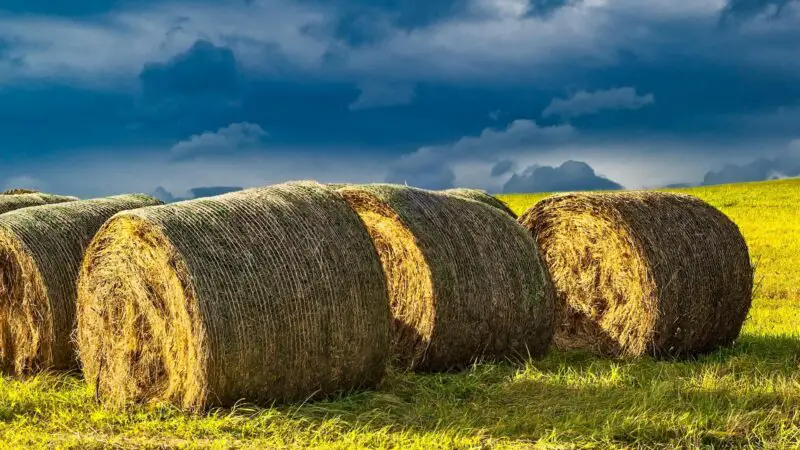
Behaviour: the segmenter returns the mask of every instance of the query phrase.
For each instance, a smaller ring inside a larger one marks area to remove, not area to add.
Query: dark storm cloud
[[[24,64],[24,56],[17,54],[13,51],[15,45],[9,40],[0,38],[0,63],[5,62],[10,65],[19,67]]]
[[[490,174],[492,177],[496,177],[507,174],[513,170],[516,165],[514,161],[508,160],[503,160],[496,163],[492,168]]]
[[[177,55],[165,63],[149,63],[145,65],[139,76],[145,96],[158,98],[179,95],[191,95],[207,93],[218,93],[226,95],[235,95],[239,89],[241,76],[234,52],[229,48],[216,46],[207,40],[198,40],[186,51]]]
[[[768,180],[777,178],[794,177],[800,176],[800,154],[789,153],[773,158],[760,158],[749,163],[740,165],[728,164],[716,171],[709,171],[705,176],[702,184],[707,185]]]
[[[800,4],[797,0],[729,0],[720,15],[722,23],[726,24],[752,18],[760,15],[764,15],[769,18],[778,19],[792,13],[792,7]]]
[[[4,160],[26,154],[32,162],[44,155],[100,147],[117,153],[136,152],[136,146],[154,146],[166,153],[180,141],[240,123],[258,124],[271,133],[265,154],[278,147],[289,153],[350,151],[386,161],[391,180],[432,187],[459,184],[463,161],[485,165],[474,170],[487,178],[499,159],[535,161],[541,146],[524,141],[502,149],[488,144],[465,153],[456,151],[429,157],[415,156],[395,165],[390,163],[419,148],[439,147],[522,118],[535,118],[542,129],[570,123],[581,142],[570,142],[563,152],[588,144],[605,153],[640,143],[639,154],[671,153],[689,147],[705,160],[728,161],[727,151],[750,151],[754,160],[765,150],[752,142],[784,140],[797,126],[791,111],[800,111],[797,1],[730,1],[723,9],[704,1],[681,4],[622,1],[530,0],[525,11],[523,2],[480,0],[413,1],[321,0],[243,2],[149,1],[61,2],[36,0],[2,2],[0,16],[0,134]],[[574,93],[616,92],[622,86],[635,94],[625,100],[595,97],[576,103]],[[723,16],[737,19],[743,26],[722,27],[716,22]],[[724,179],[742,178],[749,169],[718,175]],[[516,174],[517,182],[530,182],[531,173]],[[553,99],[563,100],[553,113]]]
[[[422,168],[406,168],[400,165],[387,176],[385,181],[389,183],[402,184],[421,188],[439,190],[453,188],[455,180],[455,175],[451,168],[444,166],[433,166]]]
[[[583,0],[530,0],[528,6],[527,15],[532,17],[545,18],[549,16],[559,9],[571,5],[581,2]]]
[[[300,0],[300,3],[315,5],[333,6],[338,12],[338,16],[330,26],[335,37],[350,46],[355,47],[374,44],[390,36],[391,29],[395,28],[405,31],[409,31],[431,25],[440,21],[465,16],[470,0],[441,0],[429,1],[407,0],[336,0],[332,1],[314,0]]]
[[[505,128],[485,128],[480,134],[463,136],[455,141],[444,145],[422,147],[413,152],[402,155],[395,163],[389,166],[386,181],[394,183],[405,183],[422,188],[441,189],[453,187],[456,180],[454,165],[466,161],[485,164],[496,161],[497,155],[526,151],[551,149],[573,137],[574,129],[568,125],[542,127],[533,120],[519,119],[509,123]]]
[[[542,117],[557,116],[568,118],[594,114],[606,110],[637,110],[654,103],[654,96],[651,94],[639,95],[634,88],[626,87],[591,92],[581,91],[566,99],[554,98],[542,113]]]
[[[132,114],[136,123],[159,135],[176,137],[194,133],[198,130],[213,129],[242,120],[241,104],[245,86],[242,74],[234,52],[229,48],[215,45],[205,40],[198,40],[188,49],[164,63],[147,63],[139,74],[142,96],[137,108]]]
[[[78,17],[101,14],[125,8],[139,8],[172,2],[176,3],[183,0],[80,0],[76,1],[62,0],[3,0],[0,4],[0,12],[68,17]],[[193,0],[194,4],[212,3],[217,0]],[[246,0],[231,0],[231,4],[241,3],[246,4],[251,3]]]
[[[0,11],[15,13],[34,14],[61,16],[81,16],[106,12],[118,7],[131,4],[132,2],[128,0],[86,0],[76,1],[54,0],[4,0],[0,5]]]
[[[507,193],[550,192],[594,190],[615,190],[622,189],[621,185],[602,176],[598,176],[588,164],[578,161],[568,161],[557,167],[543,166],[531,166],[527,168],[520,174],[514,174],[504,186],[503,191]]]

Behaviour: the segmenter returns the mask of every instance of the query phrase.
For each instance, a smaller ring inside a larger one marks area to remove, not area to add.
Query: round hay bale
[[[378,256],[359,218],[336,193],[317,183],[301,182],[258,188],[117,214],[102,227],[88,248],[79,279],[78,346],[85,374],[100,397],[108,403],[145,402],[169,402],[192,410],[231,405],[241,399],[258,404],[302,400],[377,384],[384,374],[388,349],[389,314],[386,287]]]
[[[751,304],[753,273],[745,241],[737,226],[720,211],[693,196],[654,192],[626,192],[622,193],[578,193],[558,195],[542,200],[518,219],[535,237],[541,249],[557,291],[555,345],[561,349],[588,348],[605,355],[634,357],[645,355],[662,357],[687,355],[709,351],[719,346],[732,343],[738,336]]]
[[[545,352],[551,340],[554,293],[545,268],[539,257],[534,241],[527,232],[505,213],[477,202],[441,193],[402,186],[377,184],[346,187],[338,191],[361,217],[373,239],[386,274],[392,311],[392,352],[395,365],[402,369],[437,371],[461,368],[479,359],[496,360],[511,357],[539,356]]]
[[[0,218],[0,368],[3,372],[19,375],[32,373],[47,369],[59,370],[77,368],[74,345],[71,341],[71,334],[75,328],[76,282],[84,251],[95,233],[107,219],[119,211],[161,203],[149,196],[134,194],[25,208],[4,214]]]
[[[0,214],[2,214],[22,208],[51,204],[67,202],[78,200],[76,197],[62,196],[48,194],[34,193],[26,193],[24,194],[14,194],[0,195]]]
[[[517,215],[503,202],[497,198],[489,194],[485,191],[476,189],[460,188],[455,188],[442,191],[445,194],[481,202],[498,209],[506,213],[516,219]]]

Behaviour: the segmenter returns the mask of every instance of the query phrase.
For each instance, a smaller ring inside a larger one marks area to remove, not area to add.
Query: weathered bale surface
[[[167,401],[191,410],[230,405],[241,399],[256,403],[291,401],[375,385],[384,373],[388,352],[389,313],[385,282],[377,254],[359,218],[339,195],[317,183],[299,182],[242,191],[117,214],[102,227],[88,249],[79,278],[78,345],[85,375],[101,398],[110,403]]]
[[[542,355],[546,350],[552,337],[554,291],[533,240],[527,232],[505,213],[481,203],[441,193],[402,186],[377,184],[344,187],[339,191],[361,217],[373,239],[386,274],[393,318],[392,339],[394,362],[399,368],[438,371],[463,367],[478,359],[491,360]]]
[[[477,201],[490,205],[506,213],[516,219],[517,215],[502,201],[484,191],[476,189],[460,188],[455,188],[441,191],[452,196],[460,197]]]
[[[67,202],[78,200],[76,197],[62,196],[49,194],[35,193],[24,193],[20,194],[6,194],[0,195],[0,214],[6,213],[12,211],[22,208],[51,204]]]
[[[47,369],[70,369],[78,367],[71,336],[75,328],[76,281],[85,249],[96,232],[106,220],[119,211],[161,203],[148,196],[135,194],[18,209],[0,216],[0,367],[5,373],[28,374]]]
[[[541,201],[520,217],[519,221],[532,232],[542,251],[557,291],[555,345],[561,348],[588,348],[600,353],[616,356],[650,355],[659,357],[678,356],[704,352],[733,342],[738,336],[751,304],[753,273],[746,244],[738,228],[726,215],[693,196],[654,192],[626,192],[622,193],[582,193],[557,195]]]
[[[352,185],[348,183],[327,183],[326,186],[330,189],[334,189],[334,190],[343,188]]]

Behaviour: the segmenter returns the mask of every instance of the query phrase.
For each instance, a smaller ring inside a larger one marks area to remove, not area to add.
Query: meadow
[[[24,381],[0,380],[0,448],[271,448],[276,447],[379,448],[800,448],[800,205],[800,179],[674,190],[694,194],[724,211],[739,225],[748,243],[756,271],[755,300],[741,337],[734,346],[689,360],[673,361],[604,359],[581,352],[551,352],[546,358],[519,364],[477,364],[465,372],[450,374],[414,374],[390,373],[377,391],[355,393],[326,401],[264,408],[242,404],[232,409],[218,409],[202,416],[184,413],[172,407],[132,407],[116,410],[97,405],[90,389],[78,375],[46,374]],[[545,195],[512,194],[499,197],[519,214]]]

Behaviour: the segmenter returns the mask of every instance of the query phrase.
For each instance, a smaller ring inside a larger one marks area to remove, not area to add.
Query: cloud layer
[[[795,140],[790,143],[786,151],[772,158],[760,158],[745,164],[727,164],[719,170],[708,172],[705,176],[702,184],[707,185],[757,181],[800,176],[800,140]]]
[[[543,166],[530,166],[519,174],[515,174],[505,183],[503,191],[507,193],[551,192],[598,190],[615,190],[622,189],[621,185],[602,176],[598,176],[588,164],[578,161],[567,161],[557,167]]]
[[[434,189],[445,189],[455,186],[456,177],[453,166],[457,164],[476,162],[489,163],[502,157],[522,151],[539,150],[547,149],[569,138],[573,133],[572,127],[565,125],[542,127],[532,120],[519,119],[510,123],[503,129],[486,128],[477,136],[465,136],[450,144],[431,147],[422,147],[412,153],[403,155],[389,169],[386,181],[394,183],[404,183],[419,187]],[[505,172],[511,169],[507,167]]]
[[[623,87],[613,89],[591,92],[581,91],[566,99],[553,99],[542,113],[542,117],[558,116],[569,118],[598,113],[605,110],[636,110],[655,103],[653,94],[638,95],[633,87]]]
[[[91,173],[117,170],[121,163],[150,157],[151,166],[137,166],[149,181],[178,193],[196,185],[240,185],[234,176],[255,182],[293,176],[404,182],[426,187],[475,186],[499,191],[515,176],[515,183],[530,184],[549,176],[547,170],[514,171],[516,167],[548,166],[557,174],[566,160],[581,161],[629,187],[647,183],[698,182],[708,170],[707,182],[787,175],[783,146],[796,135],[800,112],[800,2],[793,0],[705,0],[690,2],[611,0],[445,0],[432,2],[339,0],[263,0],[220,2],[201,0],[91,0],[73,3],[11,0],[0,5],[0,150],[0,179],[29,176],[48,186],[100,193],[140,186],[122,176],[97,179],[111,185],[88,188],[83,180],[68,181],[57,171],[70,166],[78,178],[78,164],[107,164]],[[194,183],[181,179],[184,173],[202,174],[205,179]],[[322,160],[331,167],[322,171],[313,162]],[[213,176],[212,161],[225,175]]]
[[[205,132],[201,134],[192,136],[188,139],[175,144],[170,150],[173,160],[182,160],[207,155],[217,155],[229,153],[249,148],[258,147],[269,135],[260,125],[244,122],[229,125],[214,132]]]

